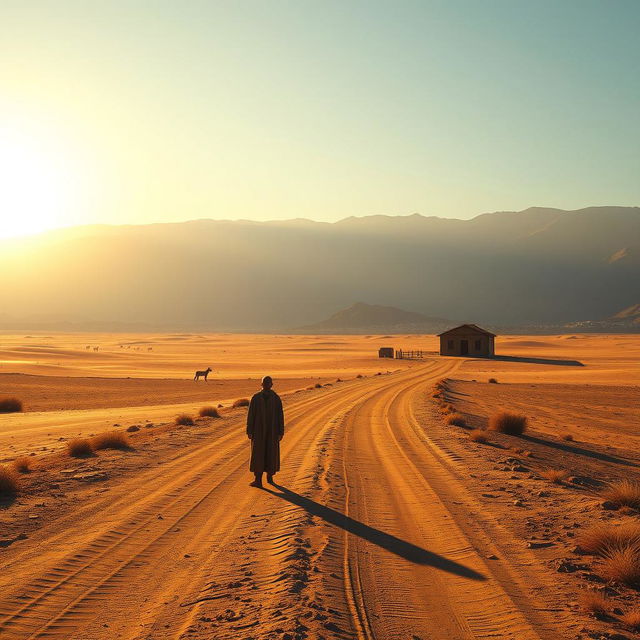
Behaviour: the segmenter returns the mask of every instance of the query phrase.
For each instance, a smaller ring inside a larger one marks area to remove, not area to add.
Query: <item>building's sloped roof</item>
[[[472,332],[476,332],[481,334],[490,336],[495,337],[496,334],[494,334],[474,324],[464,324],[459,326],[458,326],[448,330],[438,335],[440,337],[459,330],[462,329],[468,329],[472,331]]]

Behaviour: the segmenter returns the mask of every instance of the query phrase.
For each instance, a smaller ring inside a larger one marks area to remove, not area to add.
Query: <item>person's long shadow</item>
[[[394,536],[364,524],[329,507],[320,504],[293,491],[281,485],[273,483],[279,491],[275,491],[265,487],[265,490],[273,495],[300,507],[310,514],[322,518],[325,522],[341,528],[409,561],[417,564],[430,566],[471,580],[482,581],[486,580],[485,576],[470,568]]]

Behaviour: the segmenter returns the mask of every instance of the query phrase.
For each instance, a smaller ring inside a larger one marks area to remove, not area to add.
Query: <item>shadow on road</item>
[[[484,581],[486,577],[472,569],[389,534],[359,522],[329,507],[320,504],[280,485],[274,484],[278,492],[265,487],[266,491],[303,509],[309,514],[320,517],[329,524],[339,527],[348,532],[372,543],[411,562],[422,565],[430,566],[471,580]]]

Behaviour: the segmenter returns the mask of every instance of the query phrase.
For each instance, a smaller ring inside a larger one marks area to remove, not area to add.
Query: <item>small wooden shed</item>
[[[440,342],[440,355],[447,356],[464,356],[491,357],[495,355],[495,346],[494,342],[496,335],[474,324],[464,324],[439,334]]]
[[[394,358],[394,348],[392,347],[382,347],[380,348],[379,349],[379,357],[382,358]]]

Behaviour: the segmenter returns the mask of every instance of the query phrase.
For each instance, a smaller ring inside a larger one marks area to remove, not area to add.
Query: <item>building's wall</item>
[[[440,337],[440,355],[451,356],[459,356],[463,355],[463,341],[467,340],[468,352],[464,355],[480,357],[494,356],[494,337],[483,334],[468,332],[454,332]]]

